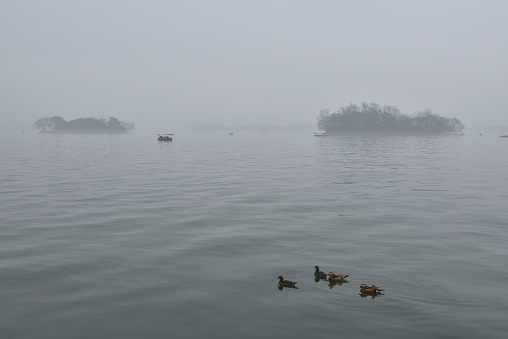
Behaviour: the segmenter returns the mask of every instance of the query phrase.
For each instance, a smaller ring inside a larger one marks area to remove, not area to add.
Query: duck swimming
[[[316,278],[325,279],[326,279],[327,276],[325,272],[319,271],[319,266],[315,266],[315,270],[314,275]]]
[[[333,282],[343,282],[345,278],[346,278],[350,275],[344,275],[341,273],[340,273],[337,275],[336,275],[332,272],[331,271],[328,275],[328,281]]]
[[[294,285],[298,282],[288,281],[290,280],[283,280],[285,279],[281,276],[278,277],[279,280],[278,285],[282,287],[285,287],[298,288]]]
[[[384,290],[376,287],[376,285],[369,286],[365,284],[361,284],[359,288],[361,293],[376,293],[382,291]]]

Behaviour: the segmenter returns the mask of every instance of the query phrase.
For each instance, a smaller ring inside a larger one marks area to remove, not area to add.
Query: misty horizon
[[[2,59],[0,66],[2,99],[0,105],[4,130],[26,130],[40,117],[61,116],[69,120],[86,117],[117,117],[121,120],[135,123],[138,130],[153,130],[165,125],[169,129],[185,129],[205,123],[225,125],[290,125],[296,123],[315,124],[318,113],[325,108],[331,111],[352,103],[371,102],[396,106],[407,115],[428,109],[441,116],[458,118],[470,129],[485,126],[508,126],[503,99],[508,89],[508,46],[505,42],[508,29],[504,14],[508,9],[508,3],[501,1],[432,1],[421,3],[398,1],[377,2],[373,1],[348,2],[326,1],[311,3],[302,1],[248,2],[223,1],[215,3],[203,1],[171,2],[160,1],[138,2],[97,1],[77,2],[55,1],[0,2],[0,40],[2,44]]]

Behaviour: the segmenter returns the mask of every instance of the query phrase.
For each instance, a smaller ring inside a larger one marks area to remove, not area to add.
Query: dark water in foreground
[[[0,338],[124,338],[271,337],[294,338],[339,336],[389,338],[430,337],[462,338],[472,336],[504,338],[507,332],[508,296],[506,289],[508,278],[508,141],[495,135],[450,137],[318,137],[302,134],[226,134],[177,133],[172,143],[157,143],[154,135],[84,136],[21,134],[0,135]],[[326,282],[314,282],[313,266],[319,265],[323,271],[349,274],[348,283],[330,288]],[[386,290],[384,296],[362,298],[357,291],[360,283],[375,284]],[[278,275],[298,282],[299,290],[277,289]]]

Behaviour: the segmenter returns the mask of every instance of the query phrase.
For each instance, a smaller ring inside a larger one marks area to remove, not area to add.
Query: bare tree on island
[[[462,133],[465,127],[463,123],[457,118],[447,118],[433,113],[429,110],[418,112],[415,116],[403,115],[396,106],[381,106],[375,103],[369,103],[363,102],[360,106],[353,104],[342,107],[334,113],[330,114],[328,108],[319,112],[317,119],[317,125],[318,129],[324,130],[329,133],[365,132],[382,133],[399,133],[422,134],[455,134]]]
[[[134,129],[134,124],[130,123],[122,122],[116,118],[110,117],[107,121],[102,118],[80,118],[66,122],[61,116],[54,116],[52,117],[39,118],[37,121],[33,123],[32,128],[37,130],[42,133],[126,133]]]

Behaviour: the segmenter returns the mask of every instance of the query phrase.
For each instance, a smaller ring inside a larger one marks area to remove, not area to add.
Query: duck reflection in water
[[[358,294],[362,297],[361,298],[371,297],[372,299],[376,299],[375,298],[383,295],[385,294],[381,292],[378,292],[374,293],[360,293]]]
[[[293,287],[287,286],[285,286],[277,285],[278,290],[283,291],[285,289],[292,289],[290,290],[298,289],[298,287],[294,286]]]

